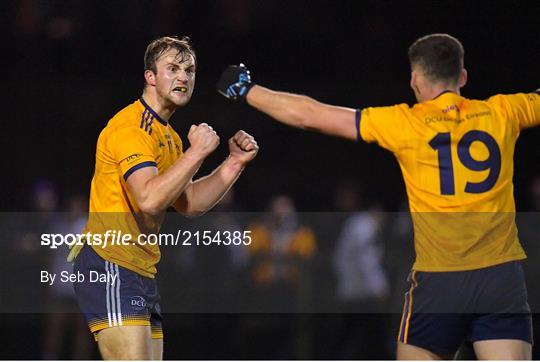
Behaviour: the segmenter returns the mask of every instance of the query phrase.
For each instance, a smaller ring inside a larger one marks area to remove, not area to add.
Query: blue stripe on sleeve
[[[157,167],[157,166],[156,162],[151,161],[147,161],[138,164],[130,168],[123,176],[125,181],[127,181],[128,177],[133,173],[138,170],[145,167]]]
[[[360,129],[361,113],[361,109],[357,109],[355,115],[355,120],[357,132],[357,140],[360,141],[362,140],[360,133]]]

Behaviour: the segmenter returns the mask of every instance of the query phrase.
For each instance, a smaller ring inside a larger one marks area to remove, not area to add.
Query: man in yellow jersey
[[[531,320],[523,274],[519,260],[526,258],[517,237],[512,179],[514,146],[522,129],[540,124],[540,95],[533,93],[494,96],[484,101],[467,99],[460,95],[460,88],[466,84],[467,74],[463,63],[464,49],[458,40],[446,34],[432,34],[419,39],[408,49],[411,71],[410,85],[418,102],[413,107],[403,104],[386,107],[371,107],[358,110],[324,104],[305,96],[273,91],[253,83],[245,66],[228,66],[217,84],[218,91],[231,100],[239,99],[285,124],[350,139],[376,143],[394,154],[400,165],[406,186],[414,227],[416,259],[409,277],[410,287],[406,293],[397,351],[398,359],[431,359],[452,357],[462,342],[467,340],[473,343],[476,354],[481,359],[530,359],[532,337]]]
[[[160,256],[159,246],[138,242],[138,237],[158,232],[163,221],[166,209],[171,206],[181,213],[191,216],[197,216],[212,208],[232,186],[248,162],[256,156],[258,149],[256,141],[244,131],[238,132],[228,141],[230,156],[208,176],[192,181],[193,177],[207,156],[217,148],[220,140],[215,131],[207,124],[192,125],[187,136],[191,146],[184,151],[182,141],[169,122],[176,109],[189,103],[194,87],[196,70],[196,57],[188,38],[162,37],[151,42],[145,53],[144,88],[142,97],[116,114],[102,131],[97,142],[95,173],[91,184],[90,201],[90,215],[85,231],[93,235],[86,245],[72,248],[67,259],[75,261],[74,272],[85,276],[84,282],[75,283],[75,289],[80,306],[98,343],[103,359],[134,359],[145,360],[162,358],[163,342],[162,321],[159,304],[159,295],[154,277]],[[133,243],[113,243],[114,233],[129,234]],[[106,282],[96,281],[95,275],[106,275]],[[97,245],[95,235],[99,235],[104,243]]]

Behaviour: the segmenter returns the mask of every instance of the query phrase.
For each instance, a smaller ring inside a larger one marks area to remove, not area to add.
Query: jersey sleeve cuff
[[[362,110],[360,109],[356,109],[355,116],[355,123],[357,132],[356,133],[358,142],[359,141],[363,140],[362,139],[360,132],[360,128],[361,114]]]
[[[140,163],[136,165],[135,165],[125,172],[123,178],[124,176],[124,180],[127,181],[128,177],[136,171],[142,168],[149,167],[157,167],[157,166],[156,162],[152,161],[147,161],[145,162]]]

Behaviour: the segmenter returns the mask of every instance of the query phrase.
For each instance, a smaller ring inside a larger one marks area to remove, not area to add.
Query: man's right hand
[[[190,143],[190,150],[197,153],[201,158],[205,158],[216,149],[219,144],[220,139],[212,127],[205,123],[202,123],[198,125],[192,125],[190,129],[188,134],[188,138]]]

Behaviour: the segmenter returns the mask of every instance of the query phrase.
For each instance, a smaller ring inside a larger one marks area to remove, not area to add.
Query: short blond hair
[[[181,56],[191,55],[196,60],[195,52],[190,42],[190,38],[186,36],[179,37],[177,36],[165,36],[154,40],[149,44],[145,52],[144,59],[144,70],[150,70],[155,73],[157,73],[156,61],[169,49],[176,49]]]

